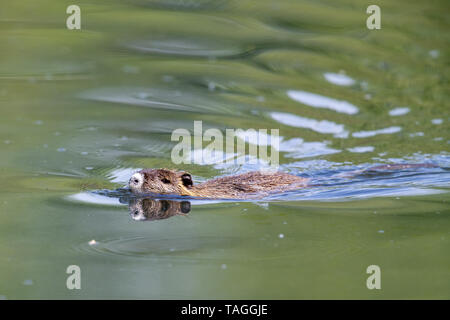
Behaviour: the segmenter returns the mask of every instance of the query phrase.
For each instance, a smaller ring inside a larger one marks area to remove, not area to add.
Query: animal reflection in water
[[[181,215],[187,215],[191,209],[191,205],[189,201],[160,200],[150,199],[146,198],[142,199],[133,199],[128,203],[129,207],[129,211],[131,216],[133,220],[143,221],[145,220],[149,221],[166,219],[174,216]]]

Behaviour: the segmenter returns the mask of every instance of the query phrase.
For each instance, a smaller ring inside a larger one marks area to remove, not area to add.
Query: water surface
[[[370,31],[365,26],[367,4],[362,1],[217,1],[203,0],[179,1],[139,0],[117,1],[77,1],[82,11],[82,31],[70,31],[65,28],[66,7],[73,2],[50,0],[37,2],[29,0],[4,3],[0,15],[0,297],[8,299],[55,298],[69,299],[148,298],[294,299],[341,298],[379,299],[402,298],[450,298],[449,191],[450,186],[448,60],[448,4],[444,1],[379,1],[382,12],[382,30]],[[217,162],[176,166],[171,163],[171,132],[178,128],[193,129],[194,120],[202,120],[204,128],[280,129],[280,164],[283,171],[312,178],[315,187],[273,196],[259,201],[212,201],[193,199],[153,199],[146,203],[148,215],[136,209],[136,201],[120,190],[135,170],[148,167],[173,167],[191,172],[197,182],[222,175],[264,168],[265,163],[229,165]],[[367,172],[353,176],[348,173],[387,163],[432,163],[439,167],[391,172]],[[366,289],[366,267],[379,264],[382,272],[382,290]],[[81,291],[66,289],[66,267],[76,264],[82,269]]]

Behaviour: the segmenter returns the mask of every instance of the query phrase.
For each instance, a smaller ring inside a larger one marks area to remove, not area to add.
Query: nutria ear
[[[191,174],[185,172],[181,174],[181,178],[182,182],[185,187],[190,188],[193,186],[193,182],[192,179]]]

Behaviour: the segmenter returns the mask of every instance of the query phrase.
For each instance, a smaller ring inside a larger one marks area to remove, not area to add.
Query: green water
[[[81,8],[81,30],[66,29],[66,8],[74,2],[57,0],[35,1],[2,1],[0,13],[0,298],[13,299],[171,298],[278,299],[358,298],[365,299],[450,298],[449,141],[449,1],[377,1],[382,13],[382,30],[366,29],[366,1],[271,1],[179,0],[76,1]],[[149,167],[174,167],[191,172],[197,181],[259,167],[209,164],[173,165],[170,156],[174,143],[169,138],[176,127],[192,130],[194,120],[202,120],[205,128],[279,129],[283,140],[280,150],[281,169],[317,179],[322,186],[256,202],[213,202],[191,201],[190,213],[146,222],[133,219],[127,206],[112,195],[91,191],[121,188],[135,169]],[[442,167],[373,176],[369,175],[326,183],[337,174],[378,164],[399,162],[432,163]],[[66,267],[77,264],[81,269],[81,290],[66,289]],[[366,284],[368,265],[381,267],[381,290],[368,290]],[[326,100],[326,107],[317,107],[316,99]]]

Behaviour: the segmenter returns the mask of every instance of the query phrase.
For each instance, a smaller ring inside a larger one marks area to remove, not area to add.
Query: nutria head
[[[192,176],[186,172],[182,172],[166,169],[145,169],[138,172],[134,173],[130,179],[128,184],[132,192],[137,193],[150,193],[167,194],[190,195],[189,189],[191,189],[193,185]]]

